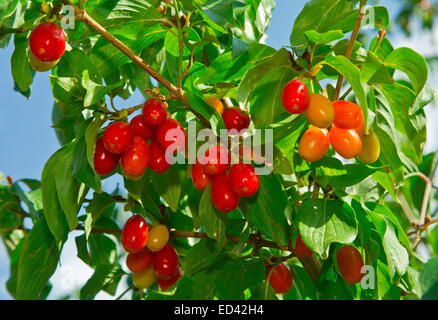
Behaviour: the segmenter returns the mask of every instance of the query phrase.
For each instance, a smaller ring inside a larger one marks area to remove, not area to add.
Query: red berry
[[[232,107],[234,108],[229,108],[225,110],[222,116],[226,127],[228,130],[235,129],[240,132],[240,131],[248,128],[250,124],[250,118],[248,114],[237,107]]]
[[[355,129],[359,127],[363,122],[363,116],[362,109],[357,105],[351,102],[347,101],[339,100],[341,101],[333,101],[333,105],[335,113],[334,119],[334,123],[338,128],[345,129]]]
[[[120,159],[120,155],[108,152],[105,148],[103,143],[103,139],[99,138],[96,143],[95,151],[94,156],[94,167],[97,174],[102,175],[106,175],[112,172],[116,168],[118,164]]]
[[[153,264],[155,272],[157,278],[163,280],[168,280],[172,279],[176,276],[178,269],[179,261],[177,253],[175,249],[169,243],[164,248],[159,251],[155,252],[153,258]]]
[[[46,22],[36,26],[31,33],[29,39],[29,44],[31,53],[38,59],[43,62],[56,61],[64,54],[66,45],[66,41],[65,34],[62,28],[56,24],[51,22]]]
[[[278,263],[273,269],[270,274],[269,281],[269,283],[273,289],[275,293],[280,294],[286,293],[290,290],[292,286],[293,278],[291,273],[288,267],[285,263]]]
[[[337,263],[339,271],[341,275],[345,280],[345,281],[351,285],[353,285],[360,282],[362,278],[361,270],[364,265],[361,254],[356,247],[348,245],[340,248],[337,253],[336,258],[337,256]]]
[[[211,177],[207,174],[206,174],[204,170],[204,166],[198,162],[196,162],[192,167],[191,177],[194,185],[198,190],[205,190],[211,182]]]
[[[132,179],[138,179],[143,175],[147,168],[149,163],[150,157],[150,153],[149,146],[144,139],[138,137],[134,137],[132,145],[128,150],[123,153],[121,157],[121,161],[122,171],[125,176]]]
[[[152,253],[148,248],[144,248],[143,250],[137,252],[129,253],[126,259],[126,263],[129,270],[134,273],[141,273],[145,271],[150,267],[152,266],[153,261],[153,257]]]
[[[162,125],[165,121],[167,117],[167,112],[166,107],[163,101],[160,100],[155,98],[150,98],[144,103],[142,111],[143,115],[145,119],[146,123],[152,126],[157,126]]]
[[[299,258],[304,258],[309,257],[313,255],[313,251],[303,242],[301,235],[299,235],[296,241],[295,247],[293,251],[294,255]]]
[[[137,115],[131,120],[130,124],[133,134],[147,140],[153,138],[154,132],[152,128],[147,124],[143,115]]]
[[[146,245],[148,238],[149,226],[144,218],[138,215],[134,215],[128,219],[125,224],[122,231],[121,237],[121,241],[124,248],[127,252],[136,252],[142,250]]]
[[[284,88],[282,94],[282,102],[284,107],[288,112],[296,114],[302,113],[306,111],[309,105],[310,101],[310,94],[308,89],[306,85],[300,81],[296,80],[291,80]]]
[[[216,145],[209,148],[206,152],[204,156],[199,159],[199,162],[204,165],[204,170],[207,174],[215,176],[223,174],[229,167],[231,158],[229,151],[224,147],[220,145]]]
[[[171,165],[166,161],[166,157],[164,152],[162,150],[158,143],[154,140],[152,140],[150,146],[150,155],[149,168],[154,172],[158,174],[164,173],[165,172],[169,169]]]
[[[229,183],[228,176],[224,174],[217,177],[213,180],[211,190],[211,200],[214,207],[218,210],[224,213],[227,213],[237,208],[239,201],[239,197],[233,192]]]
[[[184,148],[186,144],[186,133],[184,129],[177,120],[169,119],[164,122],[161,126],[159,126],[156,132],[156,138],[161,147],[165,152],[171,145],[173,150],[169,151],[181,152]]]
[[[249,164],[236,164],[231,167],[229,174],[229,180],[231,188],[238,196],[245,197],[250,197],[257,193],[259,186],[259,178],[257,175],[253,166]]]
[[[183,275],[180,266],[178,266],[176,276],[168,280],[166,280],[158,279],[158,283],[160,290],[161,291],[165,291],[172,287],[182,276]]]
[[[114,153],[122,153],[130,148],[133,141],[134,136],[131,128],[129,124],[124,122],[118,121],[119,122],[114,122],[109,125],[106,129],[103,135],[103,142],[105,147],[109,152]]]

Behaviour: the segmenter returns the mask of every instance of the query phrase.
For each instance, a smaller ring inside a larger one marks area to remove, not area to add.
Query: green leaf
[[[289,238],[289,226],[286,217],[285,212],[287,204],[287,199],[286,194],[277,178],[273,175],[263,175],[258,177],[260,178],[260,186],[257,195],[247,199],[247,202],[249,206],[247,214],[248,219],[260,232],[280,245],[286,245]]]
[[[220,260],[222,256],[219,251],[216,251],[216,242],[212,239],[202,239],[188,250],[187,253],[186,259],[184,259],[184,269],[185,274],[191,276],[199,272],[217,264]]]
[[[297,218],[299,229],[304,241],[307,245],[324,259],[328,257],[331,243],[337,242],[346,244],[351,243],[355,240],[358,232],[358,227],[354,211],[348,204],[340,200],[312,199],[307,199],[298,207]]]
[[[103,192],[105,193],[98,194],[100,193],[94,193],[92,200],[86,209],[87,215],[84,226],[85,226],[85,230],[87,238],[89,237],[91,230],[95,223],[96,223],[107,208],[112,206],[116,203],[113,197],[107,193]]]
[[[438,273],[436,272],[438,269],[438,257],[433,257],[424,265],[419,278],[423,293],[423,299],[429,299],[429,300],[438,298],[438,292],[437,288],[438,284]]]
[[[403,71],[409,78],[417,95],[422,91],[427,80],[428,76],[428,69],[426,61],[422,56],[413,50],[409,48],[398,48],[389,54],[385,61],[385,65],[389,67]]]
[[[97,138],[98,133],[99,129],[103,126],[107,119],[106,115],[97,113],[93,119],[87,127],[85,131],[85,138],[87,149],[87,159],[90,166],[90,167],[94,168],[94,155]]]
[[[20,36],[14,36],[14,42],[15,48],[13,53],[11,57],[11,68],[12,76],[16,84],[20,90],[20,92],[26,92],[29,90],[33,80],[33,73],[30,68],[28,54],[28,38]]]
[[[181,194],[181,185],[180,170],[177,165],[173,165],[168,171],[162,174],[157,174],[151,173],[152,183],[153,186],[159,195],[164,199],[174,213],[178,208],[179,202]]]
[[[82,288],[80,291],[80,300],[90,300],[94,299],[97,294],[102,290],[106,290],[109,294],[114,295],[116,291],[119,282],[124,273],[120,265],[105,264],[101,264],[96,267],[95,271],[91,277]]]
[[[344,37],[344,33],[340,30],[332,30],[327,32],[321,33],[318,32],[314,30],[310,30],[305,32],[305,35],[308,40],[313,43],[318,44],[325,44],[340,39]]]
[[[16,295],[18,299],[26,300],[31,299],[40,299],[43,291],[48,281],[56,269],[59,256],[59,252],[56,240],[52,235],[45,222],[42,218],[32,228],[25,240],[22,248],[18,264],[17,289]]]
[[[121,86],[122,82],[120,81],[116,83],[109,85],[102,85],[91,80],[89,74],[88,70],[84,70],[82,77],[82,87],[86,90],[86,94],[84,100],[84,107],[89,107],[95,104],[100,101],[113,89]]]
[[[75,148],[73,154],[73,176],[79,181],[90,187],[98,192],[102,192],[101,180],[99,176],[94,170],[87,160],[87,146],[84,137],[81,137],[75,145]]]
[[[220,212],[215,209],[212,204],[210,195],[211,191],[211,185],[203,193],[199,205],[199,213],[202,224],[205,226],[205,231],[209,237],[217,240],[218,247],[223,247],[226,243],[227,240],[225,236],[227,216]]]

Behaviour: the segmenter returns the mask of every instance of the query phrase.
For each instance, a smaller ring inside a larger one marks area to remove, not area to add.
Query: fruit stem
[[[367,1],[365,0],[361,0],[360,3],[359,11],[353,31],[351,36],[346,50],[345,57],[348,59],[350,59],[353,49],[359,33],[363,18],[365,17],[365,9]],[[338,79],[335,91],[334,100],[337,100],[340,94],[341,89],[344,78],[340,73]]]

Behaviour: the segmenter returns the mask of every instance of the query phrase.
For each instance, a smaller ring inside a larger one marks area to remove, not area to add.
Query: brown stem
[[[137,55],[128,47],[122,42],[116,38],[101,25],[90,16],[88,14],[85,9],[79,8],[71,3],[69,0],[61,0],[64,4],[72,6],[75,11],[76,19],[85,23],[118,49],[135,63],[148,73],[152,77],[169,91],[173,98],[177,99],[182,103],[194,114],[198,117],[205,126],[210,127],[210,122],[190,106],[187,98],[182,88],[175,86]]]
[[[438,219],[433,219],[435,220],[430,220],[430,221],[423,224],[424,225],[419,225],[417,226],[415,231],[412,231],[407,234],[408,236],[412,236],[417,234],[419,231],[423,231],[427,229],[430,226],[438,223]]]
[[[361,24],[363,19],[365,15],[365,11],[366,1],[361,1],[359,11],[353,31],[351,36],[346,50],[345,57],[348,59],[350,59],[353,49],[359,33]],[[334,100],[337,100],[340,94],[340,92],[344,78],[340,73],[337,83],[334,98]]]

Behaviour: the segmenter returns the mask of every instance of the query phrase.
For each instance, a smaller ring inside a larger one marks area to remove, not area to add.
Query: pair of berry
[[[143,107],[142,114],[138,115],[131,120],[130,124],[120,121],[115,122],[109,125],[105,131],[102,138],[98,139],[96,146],[94,157],[94,166],[97,173],[101,175],[106,175],[112,172],[117,166],[120,160],[123,174],[128,178],[135,179],[141,178],[148,167],[154,172],[159,174],[167,171],[171,166],[165,153],[169,153],[169,160],[174,153],[183,150],[186,143],[186,134],[184,129],[177,120],[170,119],[164,102],[155,98],[151,98],[146,101]],[[150,140],[150,145],[145,141]]]
[[[205,96],[204,101],[216,110],[222,117],[226,128],[229,130],[235,129],[239,132],[248,128],[250,124],[250,118],[248,114],[237,107],[231,107],[225,109],[223,103],[217,98],[213,96]]]
[[[192,167],[191,178],[195,187],[200,190],[205,190],[211,183],[211,200],[214,207],[223,213],[227,213],[237,208],[239,201],[239,197],[250,197],[257,193],[260,182],[254,167],[250,164],[239,163],[235,164],[230,167],[231,156],[228,150],[224,147],[220,145],[216,145],[209,148],[203,156]]]
[[[177,252],[169,242],[169,232],[167,227],[163,225],[159,225],[153,226],[149,231],[149,226],[144,218],[138,215],[135,215],[127,220],[122,231],[121,241],[124,248],[129,253],[126,259],[127,268],[133,273],[133,283],[139,289],[145,289],[150,287],[157,281],[161,291],[165,291],[174,285],[182,275],[182,271],[180,267]]]

